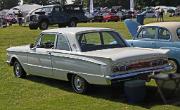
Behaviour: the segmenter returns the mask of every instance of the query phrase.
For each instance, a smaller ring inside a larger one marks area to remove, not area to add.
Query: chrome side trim
[[[63,71],[68,73],[72,73],[84,75],[91,76],[104,78],[106,76],[102,75],[92,74],[79,72],[68,70],[55,68],[48,67],[37,65],[30,64],[24,63],[25,65],[35,67],[47,69],[52,69],[54,72],[54,70],[59,71]]]

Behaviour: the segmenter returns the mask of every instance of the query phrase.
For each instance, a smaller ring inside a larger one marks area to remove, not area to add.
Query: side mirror
[[[34,48],[34,44],[30,44],[30,47],[31,49]]]

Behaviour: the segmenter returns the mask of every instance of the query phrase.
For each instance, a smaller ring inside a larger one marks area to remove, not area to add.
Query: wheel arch
[[[15,61],[19,61],[17,57],[15,56],[13,56],[10,60],[10,66],[13,66],[15,62]]]
[[[178,61],[174,58],[168,58],[168,60],[172,60],[176,62],[177,66],[179,66],[179,65]]]
[[[177,71],[179,74],[180,70],[180,65],[178,61],[177,60],[177,59],[172,58],[168,58],[168,60],[170,60],[175,61],[175,62],[177,65]]]
[[[84,76],[82,74],[74,73],[68,73],[67,76],[68,81],[72,82],[71,81],[72,76],[77,75],[83,78],[86,82],[90,83],[86,77],[82,77]]]

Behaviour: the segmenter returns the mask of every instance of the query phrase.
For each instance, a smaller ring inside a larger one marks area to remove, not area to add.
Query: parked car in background
[[[119,16],[118,16],[114,13],[104,13],[103,16],[103,21],[107,22],[111,21],[115,21],[116,22],[120,20]]]
[[[136,16],[134,12],[130,11],[126,11],[123,13],[123,17],[122,15],[121,20],[130,19],[137,17]]]
[[[94,17],[95,16],[91,13],[87,11],[85,13],[86,18],[87,16],[88,21],[93,21]]]
[[[7,61],[14,69],[14,73],[16,77],[24,77],[28,74],[30,74],[63,80],[70,81],[72,85],[73,90],[78,93],[86,93],[89,84],[106,85],[111,85],[120,81],[130,80],[135,78],[148,77],[151,73],[165,71],[170,69],[166,55],[166,51],[150,49],[134,48],[130,47],[129,48],[127,44],[117,32],[111,29],[105,28],[98,28],[79,27],[75,28],[63,28],[47,30],[42,32],[37,40],[35,44],[23,46],[12,47],[7,49]]]
[[[72,27],[76,27],[78,22],[86,22],[88,21],[87,17],[86,17],[81,5],[67,5],[63,6],[57,5],[48,5],[39,9],[39,11],[35,10],[37,11],[32,15],[30,17],[30,21],[29,28],[32,29],[37,29],[39,26],[39,29],[43,30],[48,29],[49,25],[58,24],[59,27],[63,27],[67,26]]]
[[[0,15],[0,28],[7,27],[7,22],[2,15],[1,17]]]
[[[16,15],[12,14],[8,14],[5,16],[5,20],[8,22],[6,23],[13,24],[17,23],[17,19]]]
[[[123,11],[119,11],[115,14],[120,17],[118,18],[121,20],[122,17],[123,19],[124,12]]]
[[[175,16],[180,16],[180,6],[177,6],[177,9],[175,11]]]
[[[132,20],[126,20],[125,23],[128,28],[130,33],[133,38],[132,40],[127,40],[128,44],[134,47],[153,48],[169,49],[168,55],[170,66],[171,64],[173,68],[173,72],[180,72],[180,33],[180,22],[168,22],[152,23],[144,25],[141,25],[136,22]]]
[[[103,13],[95,13],[94,15],[93,22],[102,22],[103,20]]]
[[[155,11],[151,10],[149,11],[145,11],[141,13],[142,15],[143,13],[144,17],[149,18],[157,17],[155,15]]]

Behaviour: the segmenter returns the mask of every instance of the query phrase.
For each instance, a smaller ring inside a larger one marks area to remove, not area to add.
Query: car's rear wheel
[[[175,73],[179,72],[179,68],[177,62],[175,60],[171,60],[171,58],[168,62],[170,66],[171,64],[172,67],[172,71],[171,69],[170,73]]]
[[[44,21],[40,22],[39,26],[40,30],[44,30],[48,29],[48,22],[47,21]]]
[[[71,82],[73,90],[77,93],[82,94],[86,93],[88,88],[88,84],[86,80],[83,78],[77,75],[72,75]]]
[[[14,69],[13,67],[14,71],[14,75],[19,78],[23,78],[26,77],[26,73],[23,69],[20,63],[16,60],[14,63]]]

